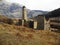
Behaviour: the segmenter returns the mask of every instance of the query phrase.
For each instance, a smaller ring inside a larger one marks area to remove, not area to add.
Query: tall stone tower
[[[26,8],[24,5],[22,8],[22,26],[23,26],[27,25],[27,21],[28,21],[27,17],[27,13]]]
[[[26,21],[29,20],[27,18],[27,14],[26,7],[24,5],[22,8],[22,19]]]

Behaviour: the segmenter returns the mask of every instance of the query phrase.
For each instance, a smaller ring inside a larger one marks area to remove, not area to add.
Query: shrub
[[[9,24],[13,24],[13,20],[11,19],[7,19],[7,23]]]

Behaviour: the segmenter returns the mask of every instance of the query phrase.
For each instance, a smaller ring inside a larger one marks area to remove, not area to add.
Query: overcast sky
[[[28,9],[35,10],[41,10],[50,11],[55,9],[60,8],[60,0],[5,0],[12,3],[16,3],[15,2],[26,6]]]

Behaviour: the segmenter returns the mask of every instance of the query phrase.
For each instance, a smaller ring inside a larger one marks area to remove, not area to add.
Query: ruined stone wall
[[[44,21],[45,17],[46,16],[40,15],[36,17],[35,18],[36,22],[37,20],[37,29],[40,30],[44,30],[45,26],[44,27],[45,23],[45,19]]]
[[[60,30],[60,17],[55,17],[53,18],[54,17],[50,18],[50,30]]]
[[[44,18],[44,30],[50,30],[50,20],[49,17],[47,21],[45,17]]]

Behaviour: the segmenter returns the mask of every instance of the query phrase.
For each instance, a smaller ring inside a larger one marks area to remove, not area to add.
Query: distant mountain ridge
[[[3,15],[7,16],[11,18],[22,18],[22,6],[18,4],[14,3],[10,4],[2,3],[0,5],[0,14]],[[27,16],[30,18],[36,16],[40,14],[44,14],[48,12],[47,11],[37,10],[33,10],[27,9]]]
[[[47,17],[59,17],[60,15],[60,8],[56,9],[52,11],[47,14]]]
[[[36,10],[32,10],[27,14],[30,15],[32,17],[34,17],[39,15],[43,15],[48,13],[48,11]]]
[[[11,17],[17,17],[13,14],[17,12],[16,11],[20,13],[19,10],[20,8],[20,12],[22,7],[17,4],[13,3],[11,4],[7,4],[3,3],[1,4],[0,5],[0,13],[1,15],[5,15]],[[18,17],[18,14],[17,15]],[[19,13],[19,15],[20,15],[20,14]]]

